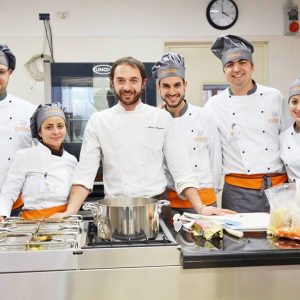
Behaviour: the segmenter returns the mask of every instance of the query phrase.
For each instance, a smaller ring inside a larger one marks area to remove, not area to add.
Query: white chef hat
[[[289,100],[290,102],[290,98],[295,95],[300,95],[300,77],[298,78],[290,84],[289,89]]]
[[[167,53],[162,56],[162,57],[152,68],[152,74],[154,78],[160,80],[164,78],[177,76],[183,78],[184,80],[185,76],[185,68],[184,57],[181,55],[177,53]]]
[[[224,68],[225,64],[231,61],[245,59],[253,64],[252,55],[254,48],[252,44],[246,40],[238,36],[232,35],[222,36],[218,37],[216,41],[212,44],[211,50],[222,62]]]

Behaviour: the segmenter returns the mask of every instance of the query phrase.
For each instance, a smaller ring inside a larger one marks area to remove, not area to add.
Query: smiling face
[[[121,64],[116,67],[114,72],[114,76],[111,82],[115,92],[115,94],[118,99],[123,107],[127,110],[133,110],[136,105],[138,104],[141,97],[142,90],[147,80],[143,80],[140,71],[137,67],[131,66],[128,64]]]
[[[295,120],[298,129],[299,128],[300,130],[300,95],[298,94],[293,96],[292,96],[289,101],[288,105],[290,113],[293,119]]]
[[[0,94],[1,94],[6,91],[6,88],[8,84],[10,75],[11,75],[12,71],[12,70],[7,67],[7,66],[0,64]]]
[[[185,89],[186,91],[187,82],[185,81],[180,77],[173,76],[175,77],[167,77],[160,80],[158,84],[158,90],[162,99],[166,104],[168,110],[175,110],[176,108],[181,109],[181,106],[184,105]]]
[[[65,138],[66,132],[66,127],[65,122],[63,118],[58,116],[53,116],[48,118],[42,123],[42,124],[39,131],[39,135],[41,138],[44,144],[48,146],[52,149],[58,151],[60,148]]]
[[[225,77],[231,88],[235,96],[236,95],[246,95],[249,90],[253,87],[252,78],[252,76],[254,69],[253,65],[248,61],[244,59],[240,60],[234,60],[227,63],[224,67],[224,71]]]

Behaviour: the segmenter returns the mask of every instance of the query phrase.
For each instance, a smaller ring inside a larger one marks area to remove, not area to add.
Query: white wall
[[[165,42],[194,41],[205,41],[212,42],[221,34],[232,34],[241,35],[252,41],[269,41],[269,84],[279,89],[286,95],[289,82],[300,75],[300,35],[294,36],[283,36],[284,25],[283,7],[289,0],[236,0],[240,13],[239,19],[236,24],[231,30],[221,31],[212,28],[206,20],[205,13],[209,0],[112,0],[108,1],[102,0],[0,0],[0,15],[1,19],[0,34],[0,42],[8,44],[17,57],[17,69],[12,75],[9,87],[9,91],[34,103],[44,102],[43,83],[34,81],[25,70],[24,65],[32,56],[41,53],[43,48],[44,36],[43,22],[38,19],[38,13],[50,13],[54,47],[54,54],[56,62],[97,61],[112,61],[124,55],[131,55],[143,61],[155,61],[163,54]],[[69,11],[69,19],[61,20],[56,17],[56,12]],[[300,0],[293,1],[300,7]]]

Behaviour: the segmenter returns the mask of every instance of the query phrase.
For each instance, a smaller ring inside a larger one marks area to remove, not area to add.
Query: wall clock
[[[238,18],[238,8],[236,3],[232,0],[212,0],[207,7],[206,14],[207,19],[210,25],[217,29],[221,30],[225,30],[231,28],[236,22]]]

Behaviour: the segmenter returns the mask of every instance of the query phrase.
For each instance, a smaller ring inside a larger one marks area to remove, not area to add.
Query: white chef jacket
[[[198,180],[199,188],[219,188],[222,169],[222,157],[220,140],[216,124],[214,119],[208,112],[204,111],[202,107],[198,107],[191,104],[187,104],[188,106],[186,111],[182,116],[174,118],[175,123],[176,122],[182,136],[190,158],[194,172],[197,176]],[[168,188],[174,188],[174,182],[169,172],[167,170],[168,180]]]
[[[31,148],[19,150],[15,155],[8,172],[6,181],[3,185],[0,195],[0,215],[5,216],[9,216],[13,203],[17,198],[21,191],[24,204],[23,209],[30,210],[38,210],[62,205],[66,204],[71,185],[71,178],[77,164],[76,158],[64,150],[63,155],[61,156],[52,155],[50,149],[38,142],[38,145]]]
[[[169,113],[161,109],[141,103],[136,106],[134,111],[127,111],[119,104],[111,108],[93,114],[89,120],[85,132],[79,162],[72,183],[82,185],[89,189],[92,189],[96,173],[101,159],[103,164],[103,178],[106,197],[150,197],[160,194],[165,191],[167,181],[163,166],[163,161],[165,156],[169,168],[174,178],[176,190],[180,193],[187,187],[198,187],[197,180],[191,168],[187,153],[172,117]]]
[[[0,172],[0,190],[1,192],[1,187],[5,180],[8,169],[14,155],[16,151],[24,148],[31,147],[32,141],[30,130],[30,118],[35,111],[36,107],[28,102],[8,93],[6,98],[0,101]]]
[[[253,94],[242,96],[238,96],[230,95],[228,88],[221,93],[209,99],[204,108],[210,111],[215,118],[219,130],[222,147],[223,159],[223,173],[227,174],[231,173],[248,174],[271,173],[284,172],[283,167],[283,163],[280,158],[279,139],[280,132],[286,128],[287,120],[290,119],[286,109],[282,94],[276,89],[260,85],[257,85],[257,89]]]
[[[300,133],[296,132],[293,125],[280,134],[280,153],[281,157],[284,162],[286,170],[287,170],[288,178],[290,182],[296,182],[296,180],[300,180],[300,160],[299,156],[300,148]]]

